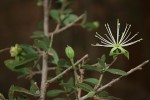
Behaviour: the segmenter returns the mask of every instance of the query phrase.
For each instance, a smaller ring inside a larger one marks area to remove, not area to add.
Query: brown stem
[[[25,77],[28,79],[30,79],[34,76],[42,73],[42,71],[33,71],[33,72]],[[56,67],[51,67],[46,69],[49,71],[51,71],[56,69]]]
[[[42,54],[43,59],[42,60],[42,69],[41,84],[41,89],[40,93],[41,91],[40,100],[45,100],[46,88],[47,74],[48,63],[47,58],[48,57],[45,51],[43,51]],[[43,27],[44,31],[44,35],[47,36],[48,36],[49,30],[49,17],[48,13],[49,9],[48,4],[48,0],[44,0],[43,2],[44,16],[44,26]]]
[[[47,81],[47,85],[53,82],[59,78],[60,77],[67,73],[67,72],[73,68],[73,66],[71,66],[65,70],[64,71],[53,78]],[[74,64],[75,66],[81,62],[83,60],[89,56],[87,54],[80,59]]]
[[[10,48],[3,48],[5,49],[1,49],[0,52],[0,53],[6,51],[10,50]]]
[[[105,85],[97,89],[95,92],[96,93],[100,92],[105,89],[111,86],[115,83],[117,82],[124,77],[129,75],[134,72],[138,70],[141,70],[144,65],[145,65],[150,61],[148,60],[146,61],[145,61],[139,65],[132,69],[127,72],[127,75],[121,76],[115,79],[114,79]],[[88,95],[85,95],[83,96],[78,100],[84,100],[88,98]]]
[[[64,31],[65,30],[73,26],[75,23],[84,18],[85,14],[80,15],[74,22],[73,22],[69,24],[64,27],[63,27],[56,31],[54,31],[50,33],[49,32],[49,36],[57,34]]]

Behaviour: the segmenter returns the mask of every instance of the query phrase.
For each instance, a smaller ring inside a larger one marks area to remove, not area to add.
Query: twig
[[[30,79],[34,76],[42,73],[42,71],[33,71],[32,73],[26,76],[27,80],[29,78]],[[51,71],[56,69],[56,67],[51,67],[46,69],[49,71]]]
[[[10,50],[10,48],[3,48],[5,49],[1,49],[0,52],[0,53],[6,51]]]
[[[59,30],[60,24],[61,23],[58,23],[54,31],[53,33],[52,31],[51,36],[50,48],[51,47],[52,47],[54,35],[54,32],[56,32]]]
[[[58,79],[58,78],[62,76],[70,70],[71,70],[73,66],[71,66],[65,70],[64,71],[53,78],[47,81],[47,85],[53,82]],[[85,56],[84,56],[80,59],[73,65],[75,65],[79,64],[81,61],[88,57],[87,53]]]
[[[43,51],[42,56],[43,57],[42,62],[42,70],[41,85],[41,91],[40,100],[45,100],[46,88],[47,74],[48,63],[47,59],[47,55],[45,51]],[[43,27],[44,31],[44,35],[47,36],[48,36],[49,30],[49,17],[48,13],[49,9],[48,4],[48,0],[44,0],[43,2],[44,16],[44,26]]]
[[[80,74],[80,78],[79,82],[82,83],[84,78],[84,69],[79,69]],[[78,98],[82,97],[81,96],[82,89],[80,88],[78,88]]]
[[[103,90],[111,86],[115,83],[117,82],[124,77],[129,75],[134,72],[138,70],[141,70],[143,66],[147,64],[149,61],[148,59],[147,61],[145,61],[136,67],[127,72],[127,74],[123,76],[117,77],[119,78],[114,79],[105,85],[96,90],[95,93],[101,92]],[[85,95],[78,100],[84,100],[88,98],[88,95]]]
[[[49,33],[49,37],[50,36],[53,34],[54,35],[64,31],[65,30],[73,26],[75,23],[84,18],[85,14],[80,15],[74,22],[73,22],[69,24],[64,27],[63,27],[56,31],[52,32]]]

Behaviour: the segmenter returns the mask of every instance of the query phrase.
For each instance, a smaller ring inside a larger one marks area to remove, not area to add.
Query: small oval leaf
[[[109,72],[113,74],[120,75],[127,75],[127,72],[123,71],[124,70],[110,68],[105,71]]]

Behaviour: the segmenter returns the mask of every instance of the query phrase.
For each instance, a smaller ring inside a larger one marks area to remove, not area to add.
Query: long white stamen
[[[107,41],[100,37],[96,35],[94,36],[99,39],[100,39],[100,40],[105,42],[108,43]]]
[[[105,26],[108,32],[110,37],[114,44],[116,44],[116,42],[111,32],[110,28],[108,24],[105,24]]]
[[[139,34],[137,32],[136,34],[131,37],[131,38],[126,41],[121,43],[122,44],[124,45],[125,44],[130,41]]]
[[[129,30],[131,26],[130,24],[126,31],[123,37],[121,43],[123,41],[128,33]]]
[[[103,44],[107,45],[111,45],[113,44],[109,44],[103,41],[100,42]]]
[[[125,32],[123,32],[120,40],[119,41],[119,45],[122,41],[122,37],[123,39],[124,34],[126,31],[128,27],[128,25],[127,23],[124,31]]]
[[[139,40],[132,42],[122,45],[123,47],[131,45],[141,41],[142,40],[144,39],[139,39]]]
[[[120,27],[119,18],[117,21],[117,45],[118,43],[119,37],[119,33]]]
[[[127,36],[122,42],[121,44],[125,42],[129,37],[131,35],[131,31]]]
[[[128,32],[130,29],[131,25],[127,24],[126,25],[126,26],[122,34],[120,35],[119,31],[120,33],[120,24],[118,19],[117,21],[117,37],[115,38],[112,33],[110,29],[109,24],[105,24],[106,29],[108,33],[109,34],[105,34],[106,36],[106,38],[102,37],[101,35],[96,32],[95,38],[96,37],[101,40],[101,41],[100,45],[99,43],[97,43],[94,45],[92,43],[92,46],[98,46],[108,47],[112,47],[116,46],[116,44],[122,47],[128,46],[136,43],[141,41],[142,39],[137,40],[132,42],[131,40],[132,40],[139,34],[137,33],[132,36],[131,35],[131,31],[129,34]]]
[[[112,44],[113,42],[107,34],[105,34],[108,39]]]
[[[109,47],[113,47],[110,45],[103,45],[96,43],[95,45],[93,44],[90,45],[94,46],[98,46]]]
[[[101,36],[96,32],[96,33],[95,37],[99,38],[101,40],[110,44],[113,44]]]

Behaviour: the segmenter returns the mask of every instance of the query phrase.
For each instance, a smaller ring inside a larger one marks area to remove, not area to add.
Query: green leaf
[[[50,43],[49,37],[45,36],[42,40],[36,39],[34,42],[35,46],[36,46],[46,51],[49,49]]]
[[[63,22],[64,25],[67,25],[75,21],[78,17],[77,15],[71,14],[69,15],[67,15],[69,16],[65,18]]]
[[[47,92],[47,96],[52,97],[58,96],[59,95],[65,92],[63,90],[59,90],[55,89],[56,90],[51,90]]]
[[[54,98],[56,99],[52,99],[55,100],[67,100],[64,98]]]
[[[70,78],[67,82],[67,83],[62,82],[62,83],[59,84],[63,86],[66,88],[67,92],[69,92],[69,93],[73,90],[74,86],[74,81],[72,77],[70,77]]]
[[[65,1],[63,0],[56,0],[57,3],[63,3]]]
[[[125,57],[127,57],[128,60],[129,58],[129,53],[126,49],[124,53],[123,53]]]
[[[112,96],[108,96],[106,97],[100,97],[100,99],[109,100],[122,100],[122,99]]]
[[[7,68],[13,71],[14,71],[24,74],[28,74],[32,72],[31,69],[31,68],[25,67],[21,66],[23,67],[17,68],[16,67],[21,65],[25,63],[26,62],[21,63],[23,62],[19,62],[14,60],[5,60],[4,63]]]
[[[103,69],[107,67],[106,61],[105,63],[103,60],[102,60],[98,58],[98,62],[100,66],[99,67]]]
[[[89,83],[95,86],[96,84],[97,86],[98,80],[99,79],[93,78],[86,78],[88,79],[84,79],[84,83],[85,82]]]
[[[12,70],[19,67],[20,66],[21,66],[30,62],[36,59],[38,57],[34,57],[32,58],[26,59],[21,61],[9,59],[4,61],[5,66],[6,66],[10,69]]]
[[[26,75],[31,73],[32,71],[32,69],[28,67],[23,67],[21,68],[12,70],[18,72],[22,74],[25,74]]]
[[[37,83],[32,80],[31,81],[30,92],[36,95],[39,95],[40,97],[40,91],[38,85],[37,87]]]
[[[101,91],[103,92],[98,93],[98,95],[100,99],[113,100],[121,100],[121,99],[111,96],[108,95],[110,94],[106,91]]]
[[[9,100],[15,100],[13,99],[14,95],[15,92],[23,93],[33,96],[38,96],[40,95],[36,95],[32,93],[28,90],[24,88],[12,85],[9,90],[8,96]]]
[[[127,75],[127,72],[124,71],[119,69],[114,69],[110,68],[105,71],[107,71],[113,74],[120,75]]]
[[[98,28],[99,26],[99,22],[97,21],[93,21],[95,22],[87,22],[82,26],[85,28],[89,30],[90,31]]]
[[[1,92],[0,94],[0,100],[5,100],[5,98],[3,94]]]
[[[76,84],[77,87],[83,89],[83,90],[88,92],[92,91],[93,88],[89,85],[85,83],[80,83]]]
[[[53,10],[50,10],[50,15],[54,20],[59,21],[60,17],[60,11],[55,9],[51,9]]]
[[[107,91],[103,91],[97,94],[99,95],[97,96],[102,97],[108,97],[109,95],[109,93]]]
[[[49,60],[50,62],[57,65],[59,60],[58,54],[57,53],[53,48],[49,48],[48,51],[49,56],[50,54]]]
[[[59,67],[63,67],[66,68],[70,67],[69,63],[65,60],[63,59],[59,59],[58,64]]]
[[[33,33],[34,34],[29,37],[31,38],[38,38],[43,36],[44,34],[44,32],[42,31],[37,31]]]
[[[95,93],[94,91],[90,91],[87,95],[88,98],[92,97],[96,94]]]
[[[98,67],[89,65],[85,65],[83,66],[82,67],[82,68],[87,70],[100,72],[102,71],[102,69]]]
[[[37,51],[34,50],[32,46],[24,44],[22,45],[20,45],[27,54],[30,55],[32,54],[32,56],[37,56]]]
[[[104,53],[101,57],[101,61],[104,62],[106,61],[106,57]]]

